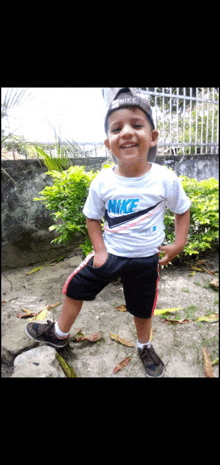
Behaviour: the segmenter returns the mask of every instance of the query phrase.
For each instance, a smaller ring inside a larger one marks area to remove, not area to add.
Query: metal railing
[[[159,132],[158,155],[167,154],[204,154],[219,153],[219,89],[215,88],[145,88],[145,90],[138,88],[138,90],[147,96],[150,101],[152,107],[155,124]]]
[[[159,132],[158,149],[158,155],[207,154],[219,154],[219,88],[148,88],[136,88],[137,91],[147,96],[151,103],[155,125]],[[70,157],[108,157],[108,152],[103,142],[87,142],[82,143],[78,142],[74,148],[74,143],[70,151],[67,146],[67,155]],[[39,143],[46,152],[54,157],[58,156],[54,143]],[[66,142],[59,141],[61,146],[66,145]],[[30,157],[26,153],[25,158]]]
[[[145,95],[150,101],[152,108],[155,125],[159,132],[158,155],[163,155],[202,154],[219,154],[219,88],[144,88],[136,88],[136,90]],[[107,156],[107,152],[103,143],[85,143],[81,144],[81,148],[84,144],[84,156]]]

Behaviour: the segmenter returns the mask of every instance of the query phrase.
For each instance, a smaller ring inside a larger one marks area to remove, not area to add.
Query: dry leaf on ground
[[[60,305],[60,302],[56,302],[55,304],[50,304],[46,307],[41,310],[37,312],[32,312],[29,310],[25,308],[22,308],[22,310],[24,313],[25,314],[18,313],[15,315],[19,318],[28,318],[32,317],[30,321],[33,321],[42,320],[46,317],[47,313],[48,310],[56,307]]]
[[[30,313],[23,313],[25,314],[17,313],[16,316],[18,318],[29,318],[34,316],[37,314],[34,312],[27,311]],[[24,310],[23,308],[22,310]]]
[[[52,309],[60,305],[60,302],[56,302],[55,304],[50,304],[47,306],[48,310]]]
[[[46,307],[47,308],[43,309],[36,314],[35,315],[30,321],[36,321],[45,319],[45,318],[47,314],[48,308]]]
[[[182,324],[186,324],[190,322],[192,320],[186,319],[180,319],[182,320],[174,319],[172,320],[164,319],[163,322],[169,325]]]
[[[32,270],[25,274],[25,276],[26,276],[30,275],[39,271],[44,267],[42,266],[34,268]]]
[[[30,313],[35,313],[36,315],[36,312],[32,312],[29,310],[25,308],[22,308],[22,310],[26,315],[30,316],[32,314]]]
[[[192,276],[194,276],[196,272],[197,271],[192,271],[194,272],[190,273],[189,277]]]
[[[215,276],[215,271],[208,270],[208,269],[203,267],[199,267],[191,266],[191,270],[192,269],[196,271],[205,272],[213,276]],[[201,265],[203,262],[204,264],[206,260],[203,261],[201,261],[197,263]],[[193,275],[192,273],[191,275]]]
[[[121,343],[123,345],[130,347],[134,347],[134,344],[129,342],[125,339],[120,337],[119,335],[110,333],[110,338],[115,341]]]
[[[47,314],[48,310],[52,309],[60,305],[60,302],[56,302],[55,304],[50,304],[48,305],[37,313],[30,321],[36,321],[45,319]]]
[[[218,278],[214,278],[209,284],[209,286],[213,288],[214,290],[218,291],[219,289],[219,280]]]
[[[194,266],[191,266],[190,268],[196,271],[203,272],[204,271],[203,268],[199,268]]]
[[[213,314],[203,315],[205,316],[200,316],[197,318],[193,320],[187,319],[180,319],[182,320],[174,319],[170,320],[165,318],[163,321],[165,323],[169,325],[182,324],[186,324],[192,321],[200,321],[210,322],[210,323],[219,321],[219,315],[216,313],[211,313]]]
[[[121,305],[117,307],[116,306],[116,310],[123,312],[126,312],[127,310],[126,306],[125,305]]]
[[[113,371],[113,373],[117,373],[119,371],[124,367],[126,367],[131,359],[131,357],[127,357],[117,365],[116,366]]]
[[[171,313],[177,312],[177,311],[182,309],[182,307],[177,307],[179,308],[173,308],[161,309],[157,310],[157,308],[154,312],[154,315],[163,315]]]
[[[204,370],[206,377],[210,378],[214,377],[213,374],[212,364],[206,347],[203,349],[204,365]]]
[[[203,267],[204,272],[205,272],[213,276],[215,276],[215,272],[213,271],[208,270],[204,268]]]
[[[15,315],[19,318],[27,318],[31,317],[36,316],[36,312],[32,312],[29,310],[25,308],[22,308],[22,310],[24,313],[25,314],[18,313]]]
[[[88,341],[89,342],[97,342],[101,337],[99,333],[98,332],[93,334],[89,336],[86,336],[82,333],[80,328],[78,328],[77,331],[77,335],[73,340],[73,341],[80,342]]]
[[[207,315],[201,316],[200,316],[193,321],[200,321],[211,322],[215,322],[219,321],[219,315],[216,313],[212,313]]]
[[[99,332],[95,333],[90,336],[86,336],[85,339],[86,341],[93,342],[97,342],[101,337],[99,333],[97,333]]]

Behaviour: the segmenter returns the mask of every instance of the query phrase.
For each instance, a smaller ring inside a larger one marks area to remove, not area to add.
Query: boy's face
[[[113,112],[109,117],[108,122],[108,139],[105,140],[105,144],[107,148],[117,159],[119,165],[129,165],[140,162],[147,161],[147,159],[149,148],[157,144],[158,134],[158,130],[151,130],[151,127],[146,115],[140,108],[124,108]]]

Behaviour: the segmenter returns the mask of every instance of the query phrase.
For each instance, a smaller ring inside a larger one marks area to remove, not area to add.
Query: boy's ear
[[[107,149],[110,150],[110,144],[108,139],[105,139],[104,143]]]
[[[157,144],[159,132],[155,129],[153,131],[152,129],[151,136],[151,142],[150,146],[152,147],[156,145]]]

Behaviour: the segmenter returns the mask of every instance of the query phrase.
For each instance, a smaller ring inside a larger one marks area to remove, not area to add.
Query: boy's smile
[[[120,171],[122,176],[127,174],[122,174],[124,169],[128,172],[133,172],[131,171],[142,173],[142,171],[147,172],[151,166],[147,161],[148,152],[150,147],[156,145],[158,136],[158,132],[154,129],[152,132],[150,124],[144,112],[138,108],[124,108],[113,112],[109,117],[108,122],[108,139],[105,140],[105,145],[113,154],[117,158],[119,173]],[[143,174],[135,174],[140,176]]]

